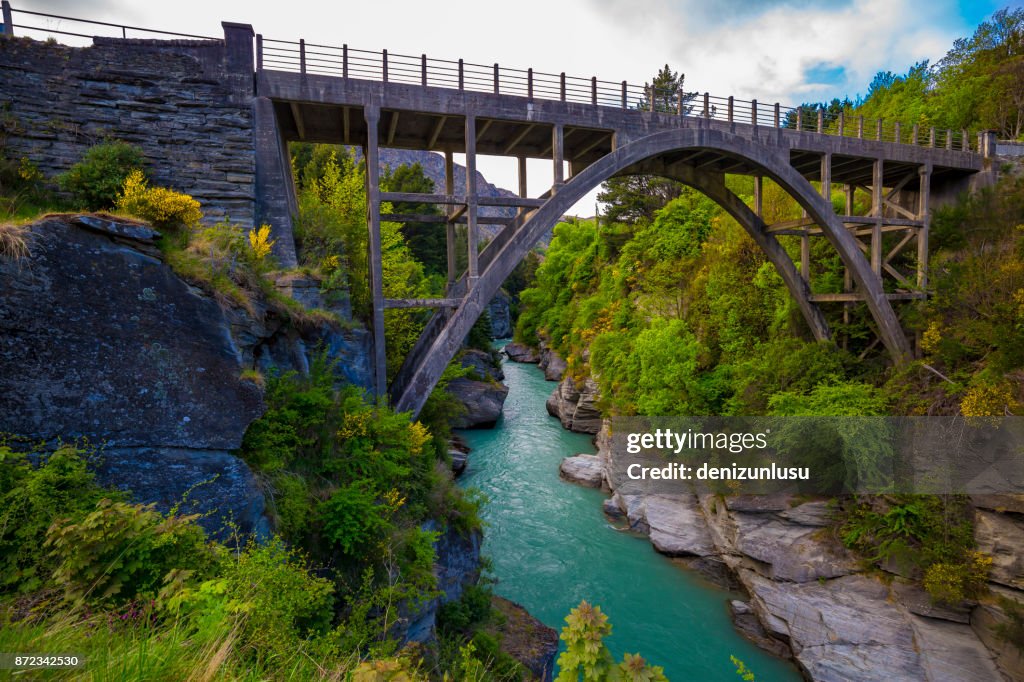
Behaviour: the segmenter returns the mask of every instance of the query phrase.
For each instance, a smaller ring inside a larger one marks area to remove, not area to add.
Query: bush
[[[141,170],[132,170],[123,183],[123,188],[116,198],[116,206],[118,210],[131,214],[149,222],[155,227],[165,229],[196,226],[202,218],[199,202],[188,195],[159,187],[149,187]]]
[[[101,488],[95,484],[92,473],[87,470],[84,452],[73,446],[64,446],[49,455],[40,454],[35,467],[26,454],[14,451],[8,446],[0,445],[0,592],[11,591],[26,593],[40,588],[46,583],[55,565],[53,560],[41,546],[40,541],[53,521],[59,517],[79,519],[95,508],[97,502],[105,497],[120,499],[119,493]]]
[[[925,572],[923,584],[932,599],[937,602],[957,603],[967,598],[976,598],[985,593],[987,585],[987,577],[993,561],[992,557],[972,550],[963,563],[937,563],[929,566]]]
[[[102,210],[114,208],[126,180],[133,171],[137,171],[142,177],[143,157],[142,150],[133,145],[122,142],[110,142],[93,146],[87,151],[82,160],[74,165],[58,179],[61,187],[72,195],[81,206],[89,210]]]
[[[216,558],[215,546],[207,543],[203,529],[194,523],[196,516],[164,515],[154,510],[152,505],[134,505],[103,498],[92,512],[79,521],[56,520],[48,531],[45,546],[51,548],[57,567],[53,575],[54,581],[64,587],[66,600],[74,602],[126,601],[138,597],[155,597],[166,576],[174,569],[205,573],[214,566]]]

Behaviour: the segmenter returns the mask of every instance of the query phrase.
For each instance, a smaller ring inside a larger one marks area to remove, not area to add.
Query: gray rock
[[[930,596],[922,589],[914,584],[903,582],[895,582],[892,586],[893,593],[899,602],[910,612],[917,615],[961,623],[969,623],[971,619],[971,609],[969,604],[957,605],[952,606],[934,603]]]
[[[999,627],[1011,625],[1011,620],[1003,606],[1002,599],[1008,599],[1019,604],[1018,609],[1024,608],[1024,593],[993,585],[992,589],[993,595],[1001,601],[994,603],[983,603],[976,606],[971,615],[971,627],[978,637],[993,654],[997,665],[1010,680],[1024,680],[1024,652],[1013,643],[999,636]]]
[[[453,450],[448,452],[451,459],[453,473],[457,477],[464,473],[468,463],[468,457],[467,453],[455,450]]]
[[[649,537],[656,550],[669,556],[707,556],[715,553],[715,549],[695,495],[687,493],[676,495],[653,495],[646,498],[645,505],[645,519],[649,529]]]
[[[96,470],[97,481],[102,485],[132,491],[134,501],[143,504],[155,504],[157,509],[165,513],[177,506],[181,514],[200,514],[198,522],[213,537],[224,540],[234,531],[225,524],[234,522],[242,534],[254,534],[260,538],[269,537],[270,527],[265,512],[264,494],[251,470],[241,459],[227,452],[170,448],[107,448],[102,451],[102,460]]]
[[[993,562],[989,577],[991,581],[1010,587],[1019,589],[1024,588],[1024,528],[1008,515],[975,509],[975,538],[978,550],[993,557]]]
[[[789,647],[783,642],[769,635],[761,624],[750,605],[740,600],[732,600],[728,602],[733,623],[737,630],[748,639],[770,653],[781,658],[788,658],[792,655]]]
[[[513,331],[510,310],[510,303],[508,295],[503,291],[500,290],[489,303],[487,309],[491,326],[491,336],[495,339],[511,338]]]
[[[481,381],[476,381],[461,377],[449,382],[446,390],[465,406],[465,413],[455,418],[452,424],[455,428],[488,428],[493,427],[501,415],[504,402],[508,393],[508,388],[495,382]]]
[[[504,378],[504,374],[501,369],[500,365],[492,354],[482,350],[476,349],[466,349],[460,354],[459,359],[460,364],[464,367],[470,368],[480,379],[491,379],[495,381],[500,381]]]
[[[779,513],[779,516],[794,524],[813,527],[828,527],[831,523],[832,512],[826,501],[816,501],[805,503],[785,510]]]
[[[601,430],[603,422],[601,415],[595,404],[598,397],[598,388],[596,383],[588,376],[582,387],[578,387],[572,377],[565,377],[546,402],[546,410],[553,416],[558,417],[564,427],[575,432],[596,434]]]
[[[516,342],[512,342],[505,345],[502,349],[509,359],[515,362],[535,364],[539,362],[540,357],[536,350],[524,344]]]
[[[920,654],[922,667],[928,680],[954,680],[968,682],[987,682],[1000,679],[1001,675],[993,659],[993,655],[977,637],[968,625],[938,619],[909,616],[914,633],[916,647]]]
[[[856,571],[858,567],[856,559],[843,548],[826,544],[816,537],[817,528],[792,524],[768,515],[741,513],[734,513],[735,532],[734,545],[736,551],[756,561],[757,570],[768,577],[778,580],[798,582],[802,583],[822,578],[827,579],[847,575]]]
[[[610,518],[617,520],[626,518],[625,512],[620,505],[616,495],[609,498],[605,499],[602,505],[603,513]]]
[[[567,368],[567,364],[556,351],[547,351],[548,355],[547,361],[543,368],[546,380],[551,381],[561,381]]]
[[[604,481],[603,463],[598,455],[580,454],[575,456],[564,458],[560,465],[560,475],[565,480],[588,487],[601,488]]]
[[[757,513],[772,512],[783,512],[793,507],[793,496],[785,493],[777,493],[762,495],[743,495],[729,496],[725,498],[725,506],[732,511]]]

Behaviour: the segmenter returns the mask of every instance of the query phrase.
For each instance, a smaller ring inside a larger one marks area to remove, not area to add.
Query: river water
[[[757,682],[796,681],[802,679],[794,667],[763,652],[735,631],[728,615],[727,599],[735,597],[655,552],[647,539],[612,529],[600,510],[604,493],[561,481],[557,472],[563,456],[595,452],[590,436],[568,432],[546,412],[544,402],[557,384],[546,381],[537,366],[506,361],[503,366],[509,391],[502,418],[494,429],[461,432],[473,450],[461,484],[481,489],[489,500],[483,511],[485,527],[484,553],[492,560],[496,593],[523,605],[531,614],[560,631],[569,610],[583,600],[600,605],[614,628],[606,642],[618,660],[624,652],[639,652],[651,663],[662,666],[671,681],[739,681],[729,656],[737,656],[756,674]]]

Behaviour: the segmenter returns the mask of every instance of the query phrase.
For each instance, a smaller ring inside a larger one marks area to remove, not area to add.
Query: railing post
[[[493,90],[494,94],[499,94],[500,89],[499,84],[499,64],[494,62],[493,69]]]
[[[822,135],[824,131],[824,110],[820,106],[817,110],[817,132]]]
[[[947,150],[953,150],[953,140],[952,133],[951,129],[947,129],[946,132],[946,146],[945,144]]]
[[[349,59],[348,48],[347,44],[343,44],[343,78],[347,79],[349,76]]]
[[[596,76],[591,78],[591,94],[592,104],[596,106],[598,102],[597,97],[597,80]]]
[[[797,113],[796,128],[798,131],[802,131],[803,127],[803,107],[799,106],[797,109]]]
[[[838,132],[838,136],[843,137],[845,136],[845,110],[839,112]]]
[[[567,98],[566,77],[565,72],[561,72],[560,77],[560,101],[565,102]]]
[[[460,91],[464,89],[464,61],[460,58],[458,61],[458,88]]]
[[[934,126],[930,128],[929,135],[929,147],[935,147],[936,143],[936,130]]]
[[[621,98],[622,108],[625,109],[627,108],[627,81],[623,80],[621,84]]]
[[[703,115],[706,119],[710,117],[710,97],[708,92],[704,92],[704,106]]]
[[[306,56],[305,43],[304,39],[300,39],[300,73],[304,75],[306,74]]]
[[[261,71],[263,67],[263,39],[262,34],[256,34],[256,47],[257,51],[256,60],[256,65],[257,71]]]
[[[676,111],[677,115],[683,115],[683,98],[684,94],[682,88],[678,88],[676,95],[677,97],[677,104]]]
[[[882,141],[883,123],[882,119],[876,119],[876,141]]]
[[[753,126],[757,127],[758,123],[757,116],[757,100],[753,99],[751,103],[751,122]]]
[[[533,69],[529,68],[527,73],[528,87],[528,100],[533,102]]]
[[[915,123],[912,128],[912,136],[911,145],[917,145],[919,141],[919,124]]]
[[[427,85],[427,57],[425,53],[421,55],[421,85],[426,88]]]
[[[656,89],[654,85],[651,85],[648,91],[649,105],[649,111],[654,113],[655,109],[655,97]]]
[[[984,144],[985,134],[983,131],[979,131],[977,135],[977,149],[976,147],[978,153],[984,154]]]
[[[734,117],[734,98],[731,94],[728,99],[727,117],[727,121],[732,124]]]
[[[863,139],[864,135],[864,116],[860,115],[858,118],[858,131],[857,135],[858,139]]]
[[[961,129],[961,151],[969,151],[969,142],[968,133],[967,129]]]
[[[780,105],[778,102],[774,104],[774,115],[773,119],[774,127],[779,129],[781,120],[780,111]]]
[[[385,48],[382,52],[382,70],[383,80],[385,83],[389,81],[388,66],[388,52]]]
[[[3,36],[6,37],[10,37],[14,36],[14,27],[12,15],[12,9],[9,0],[2,0],[2,8]]]
[[[901,128],[901,124],[898,120],[894,125],[894,140],[897,144],[902,142],[901,137],[902,139]]]

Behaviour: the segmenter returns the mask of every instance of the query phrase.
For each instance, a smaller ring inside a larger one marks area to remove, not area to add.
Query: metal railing
[[[382,51],[378,52],[352,48],[347,45],[336,46],[272,39],[257,35],[257,68],[306,74],[331,76],[520,96],[533,100],[559,101],[699,117],[726,122],[813,132],[830,135],[964,151],[979,151],[983,147],[980,140],[972,140],[966,130],[956,131],[852,116],[815,107],[796,107],[690,92],[663,90],[652,86],[577,77],[501,66],[440,59]]]
[[[12,19],[9,26],[5,20],[5,32],[17,35],[48,38],[57,35],[91,39],[97,37],[126,38],[154,38],[169,37],[173,39],[208,40],[221,40],[214,37],[176,32],[84,19],[28,10],[16,9],[4,1],[4,17],[10,15]]]

